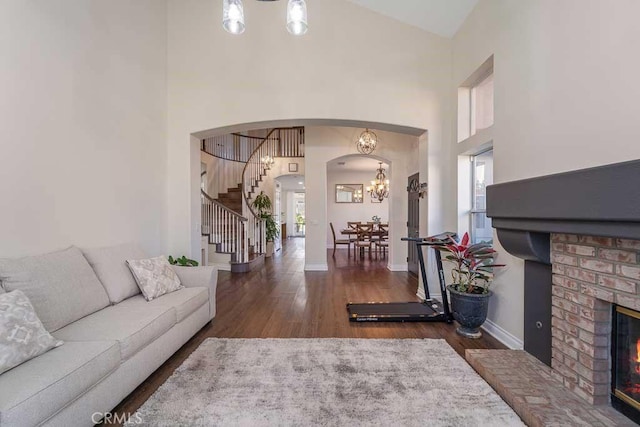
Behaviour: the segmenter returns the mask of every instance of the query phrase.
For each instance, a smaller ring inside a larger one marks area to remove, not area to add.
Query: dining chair
[[[348,228],[356,230],[358,225],[362,223],[359,221],[349,221],[348,220],[347,225]]]
[[[358,251],[355,249],[359,249],[361,259],[364,259],[364,252],[365,248],[368,248],[369,258],[371,258],[371,250],[373,242],[372,237],[373,226],[369,224],[359,224],[357,230],[357,238],[354,244],[354,259],[356,258]]]
[[[333,252],[332,256],[335,257],[335,253],[337,245],[347,245],[348,251],[348,257],[350,257],[350,249],[352,241],[349,239],[336,239],[336,236],[334,227],[332,223],[333,222],[330,222],[330,226],[333,238]]]
[[[377,233],[373,237],[373,242],[375,243],[376,253],[376,257],[382,248],[383,257],[386,257],[386,250],[389,246],[388,239],[388,223],[379,223]]]

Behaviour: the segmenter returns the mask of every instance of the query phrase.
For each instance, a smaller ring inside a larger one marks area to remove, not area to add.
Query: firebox
[[[611,398],[612,406],[637,423],[640,423],[640,312],[615,305],[612,333],[612,394]]]

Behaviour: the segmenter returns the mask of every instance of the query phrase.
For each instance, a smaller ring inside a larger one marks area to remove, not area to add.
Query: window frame
[[[476,162],[478,157],[482,155],[493,151],[493,145],[469,156],[471,166],[470,183],[471,189],[470,193],[471,199],[469,215],[469,233],[470,241],[474,243],[479,243],[475,241],[475,232],[474,221],[477,214],[486,214],[486,207],[483,209],[479,209],[476,205]]]
[[[492,124],[486,128],[476,129],[477,121],[477,103],[476,105],[477,88],[483,84],[488,79],[493,77],[495,82],[493,55],[491,55],[486,61],[463,82],[458,88],[458,99],[457,142],[461,143],[475,136],[480,131],[492,127],[495,122],[495,111],[493,111],[492,118]],[[494,85],[493,96],[495,96],[495,87]],[[495,98],[493,103],[495,107]]]
[[[489,79],[493,77],[493,69],[491,68],[484,73],[480,75],[476,81],[469,88],[469,133],[468,131],[470,137],[476,135],[478,131],[486,128],[477,129],[477,113],[478,109],[477,102],[477,91],[479,87]],[[492,110],[492,117],[491,115],[492,122],[490,126],[492,126],[494,122],[494,113]],[[494,91],[491,95],[494,96]]]

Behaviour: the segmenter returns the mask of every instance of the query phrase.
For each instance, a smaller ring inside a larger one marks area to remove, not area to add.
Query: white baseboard
[[[491,335],[510,349],[515,349],[519,350],[523,349],[523,341],[519,339],[499,326],[495,323],[488,319],[487,319],[481,328]],[[416,294],[421,299],[425,299],[424,290],[420,286]],[[440,293],[431,293],[430,297],[442,302],[442,297]]]
[[[407,270],[407,265],[405,264],[389,264],[388,266],[387,264],[387,269],[393,272],[406,272]]]
[[[328,266],[325,262],[324,264],[305,264],[305,266],[304,270],[307,271],[328,271]]]
[[[216,268],[221,271],[231,271],[231,267],[230,263],[210,262],[209,263],[208,261],[207,266],[212,266]]]
[[[430,291],[430,297],[439,301],[442,301],[442,298],[440,293],[431,293]],[[421,299],[425,299],[424,291],[422,287],[420,287],[417,292],[416,295]]]
[[[523,349],[523,341],[519,339],[499,326],[493,322],[491,320],[487,319],[481,328],[501,342],[509,348],[519,350]]]

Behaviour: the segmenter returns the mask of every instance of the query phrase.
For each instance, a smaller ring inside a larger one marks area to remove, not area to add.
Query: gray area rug
[[[198,348],[130,419],[130,425],[167,426],[303,426],[311,425],[351,426],[524,426],[516,414],[493,390],[444,340],[386,339],[208,339]]]

